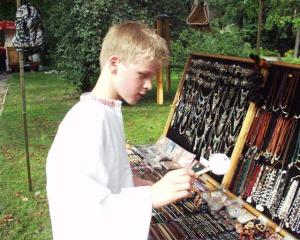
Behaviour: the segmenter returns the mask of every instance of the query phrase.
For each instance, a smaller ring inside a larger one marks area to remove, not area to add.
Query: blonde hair
[[[118,55],[122,61],[127,62],[131,62],[136,61],[138,57],[146,59],[156,60],[163,64],[167,64],[169,60],[169,51],[165,40],[161,37],[156,34],[155,31],[144,24],[132,21],[128,21],[117,25],[112,26],[109,30],[104,39],[100,55],[100,65],[102,69],[111,55]]]

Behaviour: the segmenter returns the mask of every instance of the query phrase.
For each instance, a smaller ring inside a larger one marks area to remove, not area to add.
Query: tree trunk
[[[244,2],[243,8],[244,8],[243,12],[244,10],[243,19],[243,28],[245,28],[247,22],[246,19],[245,8],[246,4],[246,0],[244,0],[243,4]]]
[[[296,37],[294,49],[294,52],[293,57],[296,58],[298,57],[299,48],[300,38],[300,28],[297,28]]]
[[[298,56],[299,49],[300,37],[300,29],[298,26],[296,32],[296,37],[293,56],[295,58],[299,57]],[[297,14],[297,10],[295,8],[294,13],[294,18],[295,18]]]
[[[260,53],[261,38],[262,30],[262,23],[263,7],[263,0],[259,0],[259,7],[258,24],[257,37],[256,48],[256,52],[258,56]]]

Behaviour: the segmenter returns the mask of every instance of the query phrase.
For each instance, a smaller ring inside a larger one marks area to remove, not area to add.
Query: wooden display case
[[[253,148],[258,146],[257,154],[257,160],[262,162],[262,166],[266,167],[265,169],[269,171],[267,175],[271,176],[271,172],[276,172],[273,181],[273,185],[269,186],[273,194],[267,194],[261,198],[266,197],[266,203],[264,207],[258,202],[255,203],[250,199],[249,203],[245,203],[245,208],[263,220],[270,226],[280,232],[283,236],[287,236],[294,239],[300,239],[299,229],[292,230],[290,221],[295,204],[298,195],[294,194],[292,198],[293,203],[289,208],[291,211],[284,213],[279,211],[281,205],[287,198],[287,196],[290,191],[293,179],[297,179],[300,173],[299,169],[295,171],[293,166],[299,161],[299,152],[298,157],[294,155],[297,149],[300,127],[299,128],[300,107],[299,101],[300,85],[299,81],[300,75],[300,66],[295,64],[290,64],[278,62],[272,62],[268,71],[268,76],[264,90],[264,104],[259,108],[256,106],[249,108],[247,117],[244,122],[244,131],[241,131],[239,139],[240,144],[237,155],[232,157],[234,161],[230,172],[223,178],[223,184],[227,189],[229,188],[228,194],[236,197],[237,193],[233,194],[235,182],[239,181],[238,174],[243,169],[240,164],[243,158],[247,154],[245,149]],[[252,142],[251,138],[252,134],[252,125],[257,126],[257,121],[263,113],[269,115],[271,120],[265,122],[265,132],[262,144]],[[283,187],[285,194],[281,195],[275,192],[276,183],[284,182]],[[276,148],[272,148],[272,141],[279,136]],[[285,123],[279,128],[277,128],[279,121]],[[273,205],[279,206],[275,214]],[[238,195],[243,197],[245,201],[249,200],[240,193]],[[273,197],[274,192],[278,195],[274,200]],[[254,179],[255,171],[252,171],[252,175]],[[298,186],[295,193],[300,191]],[[274,126],[269,122],[273,120]],[[280,180],[281,175],[286,176]],[[251,158],[251,156],[246,157]]]
[[[187,150],[196,154],[198,159],[202,156],[208,157],[210,153],[221,152],[226,153],[231,159],[231,166],[229,172],[223,177],[219,177],[212,174],[206,175],[205,178],[210,189],[223,189],[226,194],[231,198],[236,198],[237,196],[228,190],[230,185],[234,180],[234,175],[236,170],[252,123],[255,117],[257,111],[257,107],[255,103],[251,102],[251,91],[248,87],[249,81],[255,79],[255,68],[254,61],[250,59],[217,55],[211,55],[196,53],[192,53],[188,58],[165,128],[163,135],[169,138]],[[281,234],[292,239],[296,239],[292,234],[279,226],[264,214],[251,205],[245,202],[244,207],[267,225]],[[273,69],[285,69],[296,71],[300,71],[300,67],[297,65],[275,62],[270,65],[270,72]],[[268,84],[272,81],[271,77],[266,74]],[[296,91],[299,97],[299,83]],[[201,143],[198,142],[202,135]],[[238,110],[235,113],[234,108]]]
[[[201,177],[201,181],[205,183],[205,189],[222,191],[230,200],[238,197],[243,200],[243,207],[257,218],[263,226],[266,225],[273,229],[270,234],[278,233],[288,239],[299,239],[300,223],[298,211],[300,211],[300,190],[299,185],[292,185],[300,182],[300,166],[296,165],[298,173],[290,171],[294,165],[300,163],[300,101],[299,97],[300,89],[300,66],[296,65],[276,62],[269,64],[267,69],[262,69],[251,59],[193,53],[188,58],[162,137],[166,137],[188,151],[196,155],[196,159],[207,158],[213,153],[224,153],[231,158],[230,168],[224,177],[217,176],[213,174],[206,174]],[[176,229],[180,237],[195,239],[191,232],[199,233],[200,239],[241,239],[241,235],[232,230],[234,223],[218,225],[221,216],[213,216],[205,209],[194,206],[195,214],[191,200],[184,200],[164,209],[154,211],[154,223],[150,226],[155,239],[178,239]],[[144,164],[145,170],[145,176],[151,176],[157,181],[167,170],[163,169],[161,173],[156,173]],[[174,219],[171,215],[179,213],[180,217]],[[268,117],[260,118],[264,113]],[[271,211],[276,206],[276,213]],[[159,216],[166,217],[166,222]],[[232,229],[226,229],[230,224]],[[217,227],[220,231],[214,232]],[[249,148],[251,155],[248,154]]]

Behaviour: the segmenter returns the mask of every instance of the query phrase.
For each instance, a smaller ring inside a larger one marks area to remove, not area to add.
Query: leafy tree
[[[5,20],[14,20],[15,18],[16,5],[16,1],[8,0],[1,0],[0,15],[0,21]]]
[[[265,30],[266,28],[266,36],[268,36],[267,41],[271,43],[271,46],[279,48],[282,53],[292,48],[294,42],[295,57],[296,57],[299,49],[300,21],[300,17],[299,13],[300,9],[300,0],[271,0],[270,3],[270,8],[273,9],[269,13],[266,19]]]
[[[299,22],[300,0],[263,0],[263,22],[262,45],[266,48],[273,50],[279,49],[281,53],[282,53],[293,47],[297,34],[299,37]],[[215,25],[221,28],[223,28],[231,23],[241,28],[241,30],[244,34],[245,40],[250,42],[253,47],[256,43],[257,24],[258,12],[258,0],[209,0],[213,20]]]
[[[237,27],[233,25],[229,25],[221,31],[216,31],[212,33],[207,33],[198,31],[190,28],[190,29],[183,30],[177,40],[173,43],[172,48],[172,55],[173,53],[172,62],[173,66],[177,67],[182,69],[188,56],[192,52],[199,52],[211,54],[219,54],[235,56],[248,57],[252,50],[250,44],[245,42],[242,34]]]
[[[107,0],[97,0],[91,1],[75,0],[73,1],[67,0],[57,1],[52,6],[48,23],[49,31],[53,33],[55,40],[57,44],[55,48],[56,61],[60,69],[64,70],[67,79],[75,83],[80,90],[87,91],[91,89],[97,79],[99,71],[99,56],[102,40],[109,27],[114,23],[124,20],[138,20],[153,25],[155,17],[158,13],[166,13],[170,15],[171,19],[171,23],[174,29],[178,29],[183,24],[177,24],[185,19],[183,16],[185,7],[183,2],[179,0],[169,1],[139,0],[140,1],[127,0],[123,1]]]
[[[63,70],[68,80],[74,82],[81,91],[89,91],[96,80],[100,70],[98,61],[102,40],[109,27],[113,24],[125,20],[138,20],[154,26],[155,18],[158,14],[165,13],[169,15],[170,19],[174,53],[173,58],[173,64],[186,59],[180,60],[180,51],[186,54],[192,50],[203,51],[214,53],[234,55],[242,55],[250,49],[249,44],[244,45],[247,41],[254,47],[256,43],[258,8],[258,0],[208,0],[211,15],[213,32],[209,34],[195,31],[190,29],[185,22],[188,12],[184,0],[174,0],[170,1],[164,0],[125,0],[121,1],[113,0],[93,0],[89,1],[77,0],[31,0],[30,2],[41,10],[44,25],[45,41],[46,50],[50,53],[58,67]],[[262,37],[262,46],[271,50],[280,49],[281,53],[293,47],[297,35],[300,40],[299,25],[299,10],[300,0],[264,0],[264,10],[263,17],[264,27]],[[1,0],[0,19],[15,19],[16,2],[11,0]],[[245,46],[245,52],[240,48],[234,46]],[[234,34],[237,34],[235,39]]]

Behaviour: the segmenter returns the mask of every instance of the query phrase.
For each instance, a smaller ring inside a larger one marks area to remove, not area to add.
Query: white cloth
[[[152,211],[152,202],[150,192],[150,187],[134,187],[130,168],[125,148],[123,124],[120,101],[95,99],[89,94],[83,94],[81,99],[67,114],[61,123],[48,155],[46,168],[47,180],[47,191],[52,228],[53,240],[75,240],[80,239],[85,240],[120,239],[147,239],[148,235]]]

